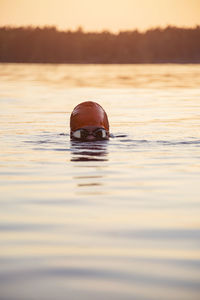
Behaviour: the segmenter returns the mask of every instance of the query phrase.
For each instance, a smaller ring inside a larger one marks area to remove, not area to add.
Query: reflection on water
[[[164,64],[162,65],[156,64],[152,65],[138,64],[130,64],[122,65],[110,64],[105,65],[91,64],[87,65],[69,64],[0,64],[0,78],[10,84],[13,82],[22,88],[28,82],[33,82],[41,87],[41,85],[47,85],[58,89],[75,87],[76,88],[84,87],[113,88],[119,88],[123,87],[130,88],[168,88],[192,88],[199,87],[200,77],[199,64],[189,65]]]
[[[97,65],[25,65],[5,64],[0,70],[0,137],[1,141],[0,164],[0,300],[67,300],[109,299],[122,300],[199,300],[200,288],[200,204],[199,189],[200,167],[200,114],[199,87],[200,65]],[[69,140],[69,120],[71,112],[75,105],[86,100],[92,100],[100,103],[107,111],[113,136],[107,141],[82,143]]]
[[[87,142],[71,141],[71,162],[76,162],[82,163],[75,166],[80,169],[81,173],[77,176],[73,177],[77,185],[77,192],[76,190],[77,195],[101,195],[105,194],[104,188],[105,186],[104,182],[105,180],[105,168],[106,166],[101,163],[108,161],[108,152],[107,148],[108,144],[108,141],[95,141]],[[86,164],[90,162],[89,166]],[[93,164],[90,163],[93,162]]]
[[[72,156],[71,161],[106,161],[108,160],[107,156],[108,154],[107,149],[107,145],[108,141],[99,141],[87,142],[71,141],[71,150]]]

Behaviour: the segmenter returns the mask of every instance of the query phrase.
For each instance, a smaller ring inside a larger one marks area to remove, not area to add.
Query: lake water
[[[111,299],[120,300],[134,299],[139,300],[200,300],[200,65],[74,65],[0,64],[0,136],[1,140],[0,187],[0,300],[89,300]],[[86,100],[96,101],[104,107],[108,115],[113,138],[106,142],[76,143],[69,140],[69,115],[76,104]]]

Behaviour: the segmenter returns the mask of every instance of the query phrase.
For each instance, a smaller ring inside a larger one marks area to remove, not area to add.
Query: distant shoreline
[[[65,64],[200,64],[200,25],[193,28],[181,28],[169,26],[163,29],[159,28],[150,29],[144,32],[140,32],[136,30],[130,31],[122,31],[116,34],[108,31],[98,32],[83,32],[81,28],[76,31],[60,31],[53,27],[45,27],[41,28],[37,27],[0,27],[0,63],[22,63]]]

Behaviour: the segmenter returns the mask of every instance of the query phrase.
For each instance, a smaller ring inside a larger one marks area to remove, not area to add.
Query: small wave
[[[125,80],[129,80],[134,79],[130,76],[118,76],[117,78],[124,81]]]
[[[195,145],[199,146],[200,145],[200,141],[198,138],[194,138],[187,140],[172,140],[174,141],[166,140],[155,140],[141,139],[127,138],[129,136],[125,134],[112,134],[112,136],[111,137],[116,139],[123,143],[133,143],[134,145],[144,144],[159,145],[168,146],[172,146],[191,145]],[[124,139],[121,139],[122,138]]]
[[[200,140],[190,141],[192,140],[184,141],[171,141],[157,140],[159,141],[155,141],[159,144],[175,146],[182,145],[200,145]]]

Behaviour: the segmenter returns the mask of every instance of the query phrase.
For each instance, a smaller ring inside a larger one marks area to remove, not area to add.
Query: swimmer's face
[[[81,128],[74,131],[71,131],[71,137],[73,140],[86,141],[94,141],[107,140],[109,137],[109,132],[104,129],[105,128],[94,126],[85,126]]]

